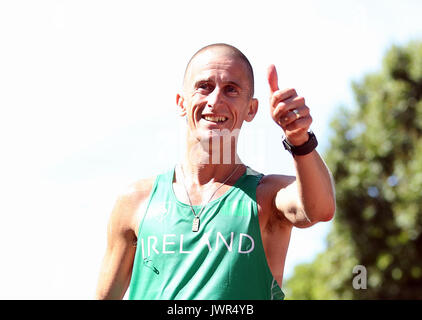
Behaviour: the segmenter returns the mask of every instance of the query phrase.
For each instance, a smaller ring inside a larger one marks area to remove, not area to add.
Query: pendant
[[[197,217],[196,216],[193,220],[192,226],[192,230],[193,232],[197,232],[199,231],[200,219]]]

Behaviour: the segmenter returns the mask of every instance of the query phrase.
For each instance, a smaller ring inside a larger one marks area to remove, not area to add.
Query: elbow
[[[319,222],[328,222],[332,220],[334,216],[335,212],[335,206],[329,208],[327,207],[322,209],[322,208],[317,211],[313,211],[308,214],[304,215],[307,222],[305,227],[308,227],[315,224]]]
[[[332,220],[334,216],[334,212],[332,213],[328,213],[321,217],[320,221],[323,222],[328,222]]]
[[[325,204],[324,206],[320,205],[318,209],[310,210],[310,214],[308,215],[307,215],[309,220],[308,221],[312,223],[323,222],[327,222],[332,220],[334,216],[336,210],[336,206],[334,201],[326,203]]]
[[[321,216],[320,221],[325,222],[331,221],[335,215],[336,207],[335,201],[334,200],[330,202],[321,214]]]

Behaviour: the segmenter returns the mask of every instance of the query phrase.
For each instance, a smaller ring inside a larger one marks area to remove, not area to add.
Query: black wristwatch
[[[295,146],[289,143],[285,137],[283,140],[283,144],[286,150],[287,150],[293,155],[305,155],[311,152],[317,147],[318,143],[315,134],[311,131],[308,132],[309,137],[308,141],[303,144],[299,146]]]

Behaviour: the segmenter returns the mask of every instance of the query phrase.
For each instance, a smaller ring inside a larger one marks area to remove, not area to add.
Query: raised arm
[[[330,221],[335,213],[335,191],[332,177],[327,167],[315,149],[304,155],[293,155],[296,169],[296,177],[276,176],[272,178],[280,181],[270,182],[274,189],[274,205],[277,211],[295,226],[300,227],[308,227],[319,221]],[[288,142],[293,148],[303,146],[311,137],[308,133],[312,120],[309,110],[303,97],[298,96],[294,89],[279,90],[276,67],[271,65],[268,71],[268,80],[271,94],[270,99],[270,110],[273,120],[283,129]]]

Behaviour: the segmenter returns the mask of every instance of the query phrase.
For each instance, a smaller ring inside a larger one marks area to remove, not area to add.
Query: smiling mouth
[[[216,123],[220,124],[225,122],[229,119],[227,117],[223,116],[215,116],[205,115],[201,118],[209,122]]]

